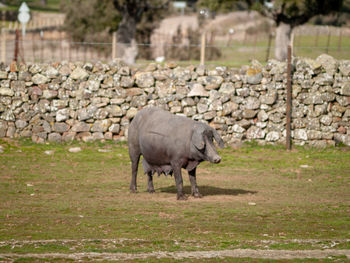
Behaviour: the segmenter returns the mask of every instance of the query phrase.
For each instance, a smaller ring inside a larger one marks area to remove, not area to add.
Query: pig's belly
[[[162,173],[166,175],[166,176],[170,174],[171,176],[173,173],[173,171],[171,165],[155,165],[149,164],[144,158],[142,161],[144,172],[146,174],[151,173],[152,175],[156,173],[157,173],[159,177]]]

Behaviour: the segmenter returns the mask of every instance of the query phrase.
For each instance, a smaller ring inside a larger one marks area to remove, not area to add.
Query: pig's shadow
[[[211,186],[207,186],[206,185],[202,186],[198,186],[199,190],[199,191],[203,196],[224,195],[232,195],[234,196],[244,194],[255,194],[258,192],[256,191],[252,191],[240,189],[234,189],[220,188]],[[176,187],[174,186],[168,186],[170,187],[158,188],[157,191],[168,193],[177,193]],[[191,186],[184,186],[182,191],[186,194],[190,194],[191,192]]]

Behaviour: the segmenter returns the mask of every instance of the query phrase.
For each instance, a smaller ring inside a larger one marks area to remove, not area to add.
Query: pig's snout
[[[221,157],[219,156],[215,156],[213,159],[213,163],[217,163],[216,164],[221,162]]]

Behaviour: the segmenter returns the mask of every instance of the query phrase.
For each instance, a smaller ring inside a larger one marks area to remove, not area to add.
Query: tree
[[[260,0],[253,4],[251,1],[249,4],[254,7],[262,14],[274,20],[276,25],[275,54],[275,58],[279,60],[285,60],[287,57],[287,47],[290,42],[293,29],[294,28],[307,22],[313,17],[317,15],[325,15],[335,11],[339,11],[342,5],[343,0],[277,0],[273,2],[268,2]]]
[[[317,15],[325,15],[340,10],[342,6],[343,0],[273,0],[269,1],[263,0],[245,0],[249,8],[259,11],[263,15],[273,19],[276,25],[275,50],[275,58],[279,60],[285,60],[287,56],[287,47],[290,42],[292,32],[294,28],[307,22],[313,17]],[[226,6],[230,3],[237,2],[240,0],[200,0],[198,4],[207,4],[207,6],[219,10],[222,6]]]
[[[115,7],[122,15],[122,19],[119,24],[117,32],[118,51],[117,56],[120,57],[129,64],[134,64],[138,53],[137,42],[137,32],[140,39],[146,40],[149,44],[150,37],[150,33],[156,28],[157,24],[156,22],[160,20],[168,6],[169,0],[114,0],[113,2]]]

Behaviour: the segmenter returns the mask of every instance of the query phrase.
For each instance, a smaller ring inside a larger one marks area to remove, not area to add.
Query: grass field
[[[3,150],[0,156],[0,253],[75,253],[86,252],[150,253],[154,251],[166,251],[170,252],[239,249],[243,248],[288,250],[323,249],[350,249],[350,148],[332,148],[321,150],[297,148],[290,152],[279,146],[268,146],[262,147],[251,144],[238,149],[226,148],[220,151],[223,161],[217,165],[203,163],[198,168],[198,180],[199,188],[204,197],[200,199],[191,198],[187,201],[176,201],[174,178],[162,176],[154,179],[156,194],[146,193],[146,179],[140,167],[138,180],[139,194],[129,194],[130,164],[126,145],[113,143],[74,144],[47,144],[39,145],[20,140],[0,140]],[[190,194],[189,179],[184,171],[185,193]],[[71,153],[68,148],[80,146],[83,151]],[[20,262],[32,262],[25,255]],[[166,263],[174,260],[161,259]],[[49,156],[45,151],[51,151]]]

